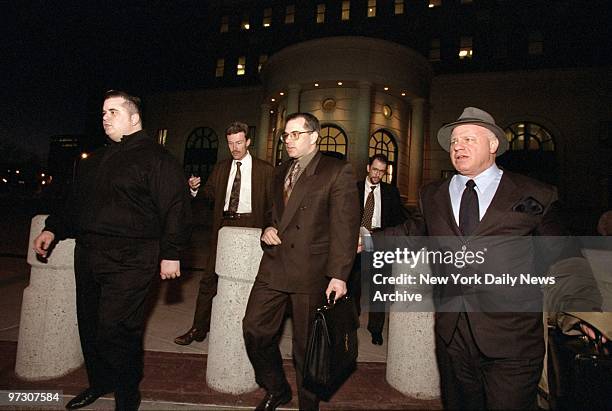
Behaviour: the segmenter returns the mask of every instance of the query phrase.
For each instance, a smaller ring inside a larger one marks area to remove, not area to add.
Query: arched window
[[[323,125],[321,128],[321,132],[317,144],[321,153],[341,159],[345,159],[347,151],[347,136],[343,130],[333,125]],[[277,140],[275,162],[276,165],[280,164],[283,160],[287,158],[286,152],[284,148],[284,144],[280,140],[280,132]]]
[[[208,127],[198,127],[191,132],[188,137],[185,148],[184,163],[184,168],[187,175],[194,175],[202,177],[202,181],[205,182],[215,164],[217,159],[218,143],[218,137],[214,130]]]
[[[386,155],[389,161],[387,169],[387,174],[383,177],[383,181],[391,184],[395,184],[397,180],[397,145],[393,136],[390,132],[384,129],[380,129],[373,133],[370,138],[369,145],[369,157],[379,153]]]
[[[497,162],[501,166],[509,170],[524,174],[551,184],[557,184],[557,173],[554,138],[550,132],[544,127],[532,122],[522,121],[511,124],[504,129],[508,141],[510,146],[508,151],[498,158]]]
[[[554,151],[554,141],[549,131],[539,124],[528,122],[517,122],[505,128],[506,137],[510,144],[510,151],[529,150],[550,151]]]
[[[319,139],[317,143],[319,149],[322,153],[342,159],[346,158],[348,140],[345,132],[337,126],[326,124],[327,125],[322,125]]]

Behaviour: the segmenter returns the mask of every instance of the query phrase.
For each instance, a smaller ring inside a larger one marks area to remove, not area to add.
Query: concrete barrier
[[[31,247],[32,241],[43,229],[46,216],[38,215],[32,219],[27,261],[31,266],[30,283],[23,293],[15,371],[18,377],[27,380],[42,380],[63,376],[80,367],[84,363],[79,338],[76,312],[76,296],[73,260],[74,252],[74,240],[66,240],[57,244],[46,263],[39,260]]]
[[[435,344],[433,302],[429,307],[429,312],[410,312],[410,303],[393,303],[390,308],[386,380],[390,385],[405,395],[415,398],[424,399],[436,399],[441,397],[439,375],[435,353]],[[413,286],[396,286],[396,290],[422,293],[424,301],[432,301],[433,287]],[[429,267],[418,264],[411,270],[406,263],[401,265],[402,273],[417,275],[421,273],[429,272]],[[400,274],[395,270],[400,266],[394,265],[393,269],[394,275]],[[425,310],[423,303],[419,303],[421,310]]]
[[[263,254],[260,244],[261,229],[236,227],[222,227],[219,232],[216,262],[216,271],[219,276],[217,294],[213,301],[209,339],[206,379],[208,386],[217,391],[234,394],[240,394],[252,391],[258,388],[253,369],[246,352],[242,331],[242,320],[244,316],[248,299]]]

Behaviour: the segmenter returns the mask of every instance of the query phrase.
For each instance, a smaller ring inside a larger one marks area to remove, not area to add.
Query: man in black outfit
[[[383,154],[379,153],[370,157],[367,169],[368,174],[365,179],[356,183],[359,194],[361,210],[361,226],[372,232],[401,224],[406,218],[398,189],[393,185],[383,182],[382,179],[387,172],[388,164],[388,158]],[[372,303],[373,291],[369,274],[368,278],[364,278],[370,285],[370,309],[367,328],[372,337],[372,344],[382,345],[383,341],[382,333],[386,314],[384,303],[379,307],[374,308]],[[349,284],[349,289],[358,306],[358,311],[360,312],[360,305],[362,273],[361,259],[359,255],[355,260]],[[370,273],[364,267],[364,273]]]
[[[142,342],[145,318],[144,301],[155,277],[159,272],[162,279],[179,277],[180,273],[179,253],[189,239],[191,213],[188,192],[181,166],[166,150],[149,137],[142,128],[140,99],[124,92],[111,90],[105,95],[102,113],[103,127],[112,144],[99,150],[81,163],[71,196],[63,213],[48,217],[43,232],[33,241],[34,250],[45,258],[51,243],[70,237],[76,238],[75,265],[77,311],[80,339],[90,386],[66,405],[68,409],[82,408],[92,403],[104,393],[114,392],[117,410],[137,410],[140,403],[139,384],[143,374],[143,353]]]

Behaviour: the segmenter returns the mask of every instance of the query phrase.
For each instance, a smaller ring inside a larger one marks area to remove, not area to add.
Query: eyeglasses
[[[310,130],[306,131],[293,131],[289,133],[283,132],[280,137],[283,143],[287,142],[287,140],[292,139],[290,140],[296,141],[299,139],[302,134],[309,134],[314,132],[314,130]]]

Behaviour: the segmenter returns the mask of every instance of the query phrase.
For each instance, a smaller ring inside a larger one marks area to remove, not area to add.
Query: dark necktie
[[[237,213],[239,202],[240,191],[241,181],[241,169],[240,171],[241,162],[236,162],[236,168],[237,166],[235,177],[232,186],[229,203],[228,212],[231,213]]]
[[[362,226],[369,230],[372,230],[372,220],[374,212],[375,205],[374,192],[377,186],[371,186],[371,190],[368,194],[366,201],[362,218],[361,225]]]
[[[294,160],[292,165],[285,179],[284,186],[283,199],[285,204],[287,203],[292,191],[297,179],[298,174],[300,170],[300,165],[298,160]]]
[[[466,236],[472,235],[475,231],[479,223],[479,206],[478,195],[475,189],[476,183],[471,179],[466,182],[466,187],[464,190],[461,198],[459,214],[459,227],[463,235]]]

